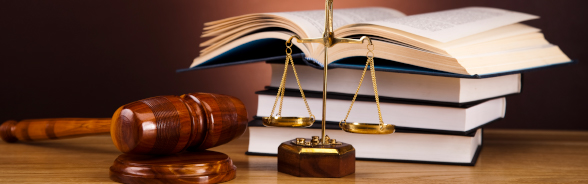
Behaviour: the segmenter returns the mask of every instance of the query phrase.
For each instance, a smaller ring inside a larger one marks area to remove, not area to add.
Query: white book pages
[[[520,74],[514,74],[489,78],[479,79],[470,79],[399,73],[380,71],[376,71],[379,93],[380,97],[389,97],[443,102],[462,103],[491,98],[520,92],[521,86]],[[362,70],[342,68],[334,68],[329,70],[328,77],[328,91],[353,95],[358,85]],[[322,91],[322,81],[323,71],[304,65],[295,65],[302,88],[306,91]],[[270,86],[277,88],[280,84],[284,69],[284,64],[271,64],[272,70],[272,77]],[[358,93],[360,95],[374,95],[372,84],[368,72],[366,77]],[[293,89],[298,90],[298,86],[293,72],[292,67],[288,67],[288,73],[285,86],[288,89]]]
[[[357,23],[401,17],[406,15],[394,9],[378,7],[369,7],[365,8],[335,9],[333,12],[333,30],[345,25]],[[314,38],[321,37],[325,29],[325,10],[313,10],[309,11],[284,12],[270,13],[268,14],[279,16],[289,20],[297,24],[309,37]],[[313,48],[317,48],[318,44],[313,44]]]
[[[482,134],[479,128],[474,137],[453,135],[412,133],[397,133],[381,135],[367,134],[359,134],[347,133],[341,130],[327,129],[326,134],[339,141],[353,145],[356,150],[356,158],[383,159],[388,159],[412,161],[446,162],[467,164],[471,162],[478,148],[481,144]],[[277,154],[277,148],[283,142],[299,137],[304,137],[309,138],[320,134],[320,129],[296,128],[272,127],[260,127],[255,126],[249,127],[250,133],[250,142],[248,151],[254,153]]]
[[[369,22],[369,24],[379,25],[397,29],[428,38],[442,42],[447,42],[500,27],[528,20],[540,18],[538,16],[517,12],[493,8],[481,7],[469,7],[464,8],[435,12],[390,19]]]
[[[469,131],[466,126],[476,127],[492,121],[499,118],[504,117],[504,110],[506,101],[504,97],[487,101],[470,108],[474,108],[474,110],[470,110],[466,108],[449,107],[422,105],[417,105],[394,103],[380,103],[382,118],[385,123],[404,127],[452,131]],[[375,101],[355,101],[352,109],[347,119],[347,122],[356,122],[376,124],[379,122],[378,110]],[[304,102],[301,97],[284,96],[281,116],[286,117],[308,117],[309,115]],[[327,99],[326,103],[327,109],[325,120],[333,122],[338,122],[344,119],[351,103],[351,100]],[[276,96],[272,95],[258,94],[258,107],[257,116],[264,117],[269,117],[271,113]],[[316,116],[316,120],[321,120],[322,108],[323,102],[321,98],[306,98],[312,113]],[[274,114],[278,112],[279,107],[276,107]],[[476,116],[478,117],[467,119],[468,116]]]

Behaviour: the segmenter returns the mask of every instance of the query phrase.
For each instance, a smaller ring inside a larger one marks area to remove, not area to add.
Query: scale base
[[[331,145],[324,145],[307,146],[297,145],[295,139],[290,141],[284,142],[278,147],[278,171],[284,173],[300,177],[336,178],[343,177],[355,173],[355,150],[352,145],[344,143]]]

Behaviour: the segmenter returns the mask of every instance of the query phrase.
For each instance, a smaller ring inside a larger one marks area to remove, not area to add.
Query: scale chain
[[[373,52],[374,48],[374,44],[368,44],[367,47],[368,51],[366,54],[367,59],[366,64],[362,73],[362,75],[355,93],[350,106],[344,120],[340,121],[339,125],[341,128],[341,122],[346,123],[346,121],[348,117],[353,106],[364,78],[369,64],[370,67],[370,71],[375,97],[376,102],[378,110],[380,129],[383,129],[384,125],[384,123],[382,119],[380,106],[379,102],[379,98],[376,81],[374,65],[374,54]],[[370,49],[370,45],[373,47],[371,48]]]
[[[288,63],[292,64],[293,71],[302,97],[304,101],[305,105],[310,117],[312,117],[312,120],[316,119],[315,118],[311,111],[302,88],[297,74],[292,56],[291,57],[292,51],[291,46],[294,44],[288,41],[286,43],[286,59],[285,64],[284,71],[278,92],[277,96],[276,97],[272,111],[270,116],[274,115],[275,108],[279,98],[280,102],[278,114],[275,115],[277,116],[281,116],[282,107],[283,103],[283,99],[285,92],[285,84],[287,76]]]
[[[278,91],[270,116],[274,116],[275,107],[276,107],[279,97],[282,96],[283,98],[283,95],[281,95],[285,84],[285,79],[287,74],[288,60],[288,55],[285,64],[284,71],[280,85]],[[280,109],[279,113],[281,117],[281,105],[282,100],[280,100]]]
[[[280,96],[280,104],[279,108],[278,115],[281,116],[283,100],[285,91],[285,85],[287,77],[287,72],[288,62],[289,56],[288,56],[286,61],[285,70],[281,84],[281,90],[279,90]]]

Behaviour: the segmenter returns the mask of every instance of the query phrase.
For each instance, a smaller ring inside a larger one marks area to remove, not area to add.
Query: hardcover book
[[[459,78],[412,74],[390,72],[376,71],[375,73],[377,78],[379,95],[380,99],[391,99],[409,101],[420,101],[437,104],[444,104],[452,106],[459,106],[465,103],[478,101],[513,94],[517,94],[521,92],[521,74],[514,74],[481,79]],[[345,68],[338,68],[329,70],[328,76],[328,96],[333,95],[337,95],[354,94],[362,74],[362,70],[349,69]],[[322,93],[322,80],[323,71],[306,65],[295,65],[299,80],[303,89],[305,92]],[[284,69],[284,64],[271,63],[272,74],[269,89],[278,89],[280,85]],[[298,88],[292,67],[288,67],[288,73],[285,86],[287,90],[295,94],[298,93]],[[374,92],[369,78],[365,78],[358,93],[359,96],[373,96]]]
[[[433,134],[425,132],[411,131],[398,131],[393,134],[380,135],[358,134],[346,133],[336,125],[327,126],[326,134],[338,141],[344,142],[353,145],[356,151],[356,160],[363,160],[387,161],[406,162],[431,163],[458,165],[475,165],[482,146],[482,129],[478,129],[467,135],[457,135]],[[277,148],[281,143],[298,137],[309,138],[320,134],[320,124],[315,124],[310,128],[263,127],[261,120],[255,120],[249,123],[250,139],[248,150],[246,154],[255,155],[277,155]]]
[[[464,104],[461,106],[447,106],[424,103],[397,101],[384,99],[380,99],[380,105],[383,121],[388,124],[393,124],[399,129],[415,130],[460,135],[467,134],[482,126],[505,116],[506,99],[502,97],[489,100]],[[358,98],[354,104],[353,108],[348,118],[348,122],[357,122],[379,124],[378,110],[373,96],[369,98]],[[344,118],[350,106],[352,95],[330,95],[326,101],[327,107],[327,112],[326,121],[336,124]],[[304,103],[299,93],[294,92],[290,93],[287,92],[283,99],[282,116],[287,117],[304,117],[308,116],[308,112]],[[272,111],[273,105],[276,98],[277,90],[258,91],[258,106],[257,117],[268,117]],[[313,93],[305,92],[306,98],[311,111],[315,114],[322,114],[322,93]],[[317,116],[317,121],[322,119]]]

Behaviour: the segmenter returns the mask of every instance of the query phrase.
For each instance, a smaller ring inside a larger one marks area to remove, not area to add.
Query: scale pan
[[[354,122],[355,123],[342,123],[341,127],[344,131],[352,133],[369,134],[390,134],[395,132],[395,126],[390,124],[384,124],[382,128],[381,129],[379,124],[358,123]]]
[[[263,117],[263,124],[264,126],[285,127],[308,127],[312,126],[315,120],[311,117]]]

